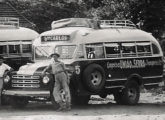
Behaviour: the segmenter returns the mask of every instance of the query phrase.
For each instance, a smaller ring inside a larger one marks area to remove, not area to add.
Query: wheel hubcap
[[[96,71],[92,73],[91,76],[91,80],[92,84],[96,86],[100,84],[102,80],[102,76],[100,72],[98,71]]]
[[[131,100],[135,100],[137,95],[136,89],[132,88],[131,87],[128,91],[128,96]]]

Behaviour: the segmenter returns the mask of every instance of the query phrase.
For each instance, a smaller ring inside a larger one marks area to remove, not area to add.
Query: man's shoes
[[[60,107],[55,111],[59,112],[64,110],[64,109]]]
[[[66,111],[70,111],[71,109],[71,107],[68,107],[64,110]]]

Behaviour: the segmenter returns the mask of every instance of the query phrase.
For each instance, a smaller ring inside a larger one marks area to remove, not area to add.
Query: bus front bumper
[[[46,90],[42,91],[32,91],[18,90],[3,90],[2,93],[3,95],[18,96],[22,96],[37,97],[50,97],[50,91]]]

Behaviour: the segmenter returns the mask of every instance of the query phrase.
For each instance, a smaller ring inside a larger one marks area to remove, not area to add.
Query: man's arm
[[[15,70],[9,66],[6,64],[5,63],[6,70],[4,74],[4,76],[5,76],[12,72],[13,71]]]
[[[51,65],[47,66],[42,72],[43,77],[44,76],[46,71],[50,69],[51,67]]]

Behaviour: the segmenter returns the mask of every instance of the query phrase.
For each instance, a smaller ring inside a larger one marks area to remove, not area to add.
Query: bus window
[[[9,53],[20,53],[20,45],[9,45]]]
[[[136,56],[136,50],[135,43],[122,43],[122,56],[125,57],[129,57]]]
[[[108,58],[119,57],[120,55],[119,44],[117,43],[106,43],[105,45],[106,57]]]
[[[84,58],[83,47],[83,45],[80,45],[78,48],[77,55],[76,53],[76,58]]]
[[[1,46],[0,47],[0,54],[6,54],[7,52],[7,46],[5,45]]]
[[[69,45],[61,46],[63,45],[59,46],[61,45],[57,46],[55,49],[55,53],[56,52],[60,54],[60,58],[63,59],[72,59],[76,49],[76,45]]]
[[[153,55],[154,54],[159,54],[160,52],[158,48],[155,44],[152,44]]]
[[[104,58],[104,53],[103,44],[91,44],[89,45],[90,44],[86,45],[86,51],[88,60],[89,59],[100,58]]]
[[[144,43],[140,42],[142,43],[137,43],[137,51],[139,56],[151,56],[151,43],[149,42],[142,42]]]
[[[25,53],[31,53],[32,51],[32,45],[30,44],[23,44],[22,47],[22,52]]]

